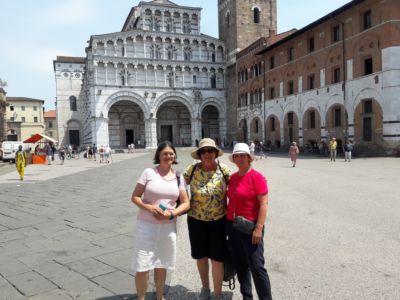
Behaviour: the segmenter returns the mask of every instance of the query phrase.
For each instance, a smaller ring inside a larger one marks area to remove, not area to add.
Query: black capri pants
[[[225,216],[220,219],[213,221],[202,221],[188,216],[187,220],[188,224],[189,237],[191,246],[191,255],[193,259],[199,259],[207,257],[213,260],[220,262],[224,262],[224,256],[226,244],[226,220]]]

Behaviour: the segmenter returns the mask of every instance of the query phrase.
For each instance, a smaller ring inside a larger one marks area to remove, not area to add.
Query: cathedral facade
[[[80,145],[92,143],[103,145],[109,144],[112,148],[124,148],[133,143],[138,147],[155,148],[160,141],[168,140],[177,145],[192,145],[203,137],[210,137],[222,142],[226,136],[226,123],[227,113],[225,91],[225,73],[226,51],[224,42],[212,37],[200,33],[201,8],[193,7],[179,6],[167,0],[155,0],[147,2],[141,2],[131,10],[120,32],[91,36],[85,58],[73,57],[59,57],[53,62],[57,88],[57,118],[60,144],[71,144]]]

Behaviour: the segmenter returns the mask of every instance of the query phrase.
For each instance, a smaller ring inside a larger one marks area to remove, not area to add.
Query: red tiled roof
[[[48,110],[50,111],[45,111],[44,114],[44,118],[56,118],[56,110]]]

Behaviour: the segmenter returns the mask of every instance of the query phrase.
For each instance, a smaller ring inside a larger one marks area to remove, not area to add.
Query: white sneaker
[[[197,299],[200,300],[209,300],[211,295],[210,289],[208,288],[202,288],[200,294]]]

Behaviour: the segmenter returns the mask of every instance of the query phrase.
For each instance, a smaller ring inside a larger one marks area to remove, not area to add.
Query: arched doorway
[[[239,142],[243,142],[247,143],[248,142],[247,131],[247,123],[246,119],[242,119],[239,123],[237,137]]]
[[[354,142],[358,145],[372,146],[379,147],[383,147],[383,114],[382,109],[379,103],[374,99],[363,99],[356,107],[354,114]]]
[[[206,137],[214,139],[218,143],[220,138],[219,127],[219,114],[218,110],[215,106],[211,105],[207,105],[203,110],[201,119],[202,125],[202,138],[206,138]]]
[[[267,118],[265,126],[266,129],[265,134],[265,143],[268,148],[271,147],[275,147],[279,148],[281,146],[280,133],[280,124],[279,119],[276,115],[272,115]]]
[[[338,151],[340,152],[345,142],[346,137],[347,133],[348,121],[348,116],[345,107],[341,104],[333,104],[328,110],[326,116],[326,124],[327,138],[328,140],[335,136],[337,143],[338,147]]]
[[[158,142],[167,141],[171,141],[174,145],[183,146],[189,146],[192,144],[191,131],[191,117],[190,113],[188,109],[185,105],[180,102],[176,100],[172,100],[166,102],[161,105],[157,112],[157,132]]]
[[[284,144],[285,146],[289,146],[291,142],[299,142],[299,125],[298,118],[296,113],[291,111],[286,114],[284,120]]]
[[[262,122],[259,117],[255,117],[251,122],[250,129],[250,139],[255,142],[259,142],[262,141]]]
[[[134,143],[138,148],[145,147],[145,131],[144,114],[141,108],[135,103],[125,100],[116,102],[111,107],[108,114],[109,120],[108,126],[109,132],[109,143],[111,148],[127,148],[127,145]]]
[[[318,149],[318,144],[319,144],[321,140],[321,118],[319,112],[314,108],[310,108],[304,113],[303,118],[303,140],[304,146],[308,145],[309,147]]]
[[[73,120],[68,121],[67,125],[66,138],[67,142],[66,144],[70,145],[73,147],[80,147],[82,144],[81,127],[81,123],[77,120],[71,119]]]

